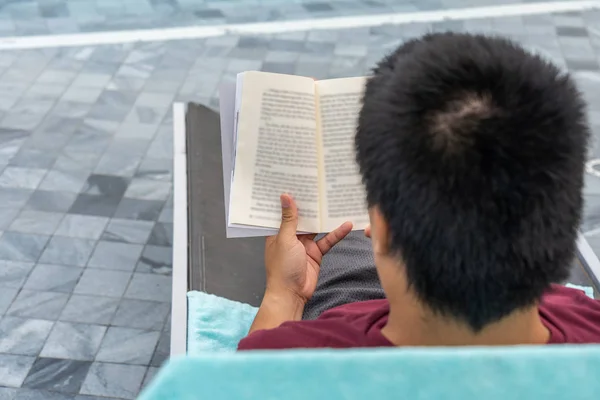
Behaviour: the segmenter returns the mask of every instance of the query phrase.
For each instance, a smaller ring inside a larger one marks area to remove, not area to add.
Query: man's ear
[[[387,222],[383,216],[380,210],[377,206],[374,206],[369,209],[369,213],[371,225],[371,237],[373,244],[373,249],[375,253],[379,254],[384,255],[388,254],[389,250],[389,245],[390,235]]]

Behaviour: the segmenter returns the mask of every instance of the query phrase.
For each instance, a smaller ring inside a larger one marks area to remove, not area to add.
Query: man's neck
[[[400,346],[482,346],[507,345],[545,344],[549,341],[550,333],[541,321],[537,306],[515,312],[499,321],[488,326],[478,333],[474,333],[464,324],[432,313],[413,300],[404,299],[403,303],[397,304],[390,303],[390,312],[387,324],[382,330],[383,335],[394,344]]]

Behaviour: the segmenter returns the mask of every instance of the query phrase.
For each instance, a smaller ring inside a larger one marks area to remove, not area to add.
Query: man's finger
[[[370,224],[365,227],[364,233],[367,238],[371,238],[371,226]]]
[[[351,222],[346,222],[333,231],[330,232],[317,242],[316,243],[320,251],[324,255],[334,246],[351,232],[353,226]]]
[[[291,235],[295,236],[296,234],[298,223],[298,213],[296,204],[292,197],[288,194],[282,194],[280,198],[282,210],[282,219],[280,228],[279,235],[286,237]]]
[[[302,242],[304,243],[306,242],[313,241],[317,234],[300,234],[302,235],[298,235],[298,239]]]

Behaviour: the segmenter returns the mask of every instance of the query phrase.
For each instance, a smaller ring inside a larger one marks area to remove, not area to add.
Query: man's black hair
[[[366,189],[368,206],[377,206],[389,225],[390,247],[402,259],[410,286],[423,303],[437,313],[465,322],[475,332],[517,310],[535,304],[550,284],[567,279],[574,252],[582,205],[583,170],[589,133],[582,97],[569,77],[547,61],[526,51],[509,40],[478,35],[444,33],[428,35],[406,43],[379,63],[367,84],[356,136],[357,159]]]

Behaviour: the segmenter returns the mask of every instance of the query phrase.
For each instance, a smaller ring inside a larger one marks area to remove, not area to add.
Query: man
[[[239,350],[309,347],[334,347],[505,345],[564,343],[600,343],[600,303],[585,296],[583,292],[554,284],[566,280],[574,253],[582,206],[583,167],[589,133],[582,99],[570,79],[553,66],[507,40],[462,34],[436,34],[406,43],[379,64],[367,84],[356,136],[357,159],[366,189],[371,224],[365,233],[371,237],[374,262],[385,298],[353,302],[346,290],[338,293],[336,303],[343,304],[319,314],[317,319],[301,321],[306,305],[317,287],[317,279],[331,273],[319,267],[324,255],[346,236],[357,242],[348,222],[316,242],[313,235],[296,235],[297,209],[291,196],[282,195],[282,222],[279,234],[266,240],[267,286],[265,296],[248,336],[239,343]],[[326,291],[344,284],[344,265],[338,265],[336,278],[328,275]],[[373,266],[347,266],[350,276],[361,276]],[[373,297],[372,283],[366,283],[368,296]]]

